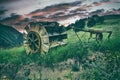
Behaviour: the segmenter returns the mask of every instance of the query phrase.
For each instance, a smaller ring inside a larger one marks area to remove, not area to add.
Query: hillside
[[[0,25],[0,48],[9,48],[14,47],[21,46],[23,42],[23,35],[19,32],[10,26],[5,25],[1,24]]]

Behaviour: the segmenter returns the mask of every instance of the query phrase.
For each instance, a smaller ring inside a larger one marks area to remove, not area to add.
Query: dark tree
[[[103,24],[104,20],[104,18],[97,15],[93,15],[92,18],[94,18],[96,22],[96,24]]]
[[[81,20],[77,20],[74,25],[76,28],[81,28],[82,30],[85,26],[85,20],[83,19],[79,19]]]
[[[93,18],[88,18],[87,28],[88,27],[92,27],[96,24],[96,20]]]
[[[104,22],[104,18],[103,17],[99,17],[98,20],[97,24],[103,24]]]
[[[87,25],[88,27],[92,27],[96,25],[97,24],[103,24],[104,22],[104,18],[97,15],[93,15],[92,17],[88,18],[88,21]]]
[[[73,26],[74,28],[74,23],[70,24],[64,29],[68,30],[72,29]]]
[[[86,19],[79,19],[81,20],[77,20],[74,25],[74,31],[76,31],[76,32],[81,30],[85,27],[85,23]]]

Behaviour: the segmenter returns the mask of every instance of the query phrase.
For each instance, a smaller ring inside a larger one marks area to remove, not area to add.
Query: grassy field
[[[59,64],[59,63],[67,60],[68,59],[75,59],[82,65],[83,69],[80,73],[79,76],[81,80],[119,80],[120,78],[120,63],[119,65],[120,59],[120,26],[119,28],[120,23],[120,19],[112,18],[108,20],[107,18],[104,23],[104,24],[94,26],[93,29],[100,29],[102,28],[104,30],[112,30],[113,32],[110,39],[108,41],[107,36],[107,35],[108,34],[104,33],[104,37],[102,41],[103,42],[98,42],[94,39],[90,39],[88,43],[89,33],[81,32],[76,33],[79,35],[80,39],[80,41],[77,37],[74,31],[72,30],[67,31],[68,35],[68,44],[64,46],[62,46],[55,48],[51,49],[50,52],[44,55],[40,55],[40,53],[28,55],[26,54],[24,46],[12,48],[13,49],[0,49],[0,64],[4,64],[2,63],[9,64],[16,64],[17,66],[22,65],[26,65],[32,63],[45,66],[52,68],[54,68],[54,64]],[[104,56],[95,58],[95,60],[89,60],[88,58],[91,54],[93,55],[97,55],[99,56],[99,53],[103,53],[101,54]],[[73,65],[72,68],[73,71],[79,70],[78,67],[79,69],[78,65]],[[75,80],[73,79],[74,77],[73,75],[70,71],[70,75],[68,78],[72,80]]]
[[[104,34],[104,38],[103,41],[98,43],[98,42],[94,40],[96,39],[90,39],[90,40],[88,43],[89,33],[81,32],[76,33],[78,34],[81,40],[81,41],[78,39],[74,31],[72,30],[70,30],[66,33],[68,33],[68,44],[65,46],[61,46],[50,50],[50,52],[45,55],[42,55],[42,56],[38,53],[39,54],[27,55],[25,51],[24,46],[14,48],[10,49],[5,49],[7,50],[1,49],[0,52],[0,63],[5,63],[22,64],[26,64],[32,62],[37,62],[41,64],[46,64],[47,62],[47,64],[60,62],[68,59],[69,58],[79,58],[81,59],[87,56],[89,52],[100,51],[100,52],[111,51],[120,51],[120,38],[119,33],[120,35],[120,30],[119,26],[120,24],[118,18],[117,21],[116,20],[117,19],[112,19],[114,23],[115,20],[117,22],[117,24],[112,24],[108,25],[108,20],[106,20],[104,24],[100,25],[97,25],[92,28],[97,29],[101,28],[105,30],[113,30],[113,33],[110,40],[107,39],[107,34]],[[111,23],[111,20],[110,21]]]

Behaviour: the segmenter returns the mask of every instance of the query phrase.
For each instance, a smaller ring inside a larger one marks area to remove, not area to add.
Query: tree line
[[[66,29],[67,30],[71,29],[72,27],[75,28],[74,31],[78,31],[84,29],[86,25],[89,29],[90,28],[96,25],[97,24],[103,24],[104,22],[104,18],[102,16],[94,15],[93,16],[86,18],[75,21],[75,23],[73,23],[67,26]]]

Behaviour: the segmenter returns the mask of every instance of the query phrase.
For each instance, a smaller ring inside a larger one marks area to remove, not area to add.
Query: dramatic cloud
[[[29,14],[29,13],[38,9],[42,9],[46,7],[47,6],[58,4],[65,3],[69,3],[75,1],[79,1],[77,0],[26,0],[28,1],[24,0],[3,0],[5,1],[2,0],[2,3],[0,3],[0,8],[6,8],[4,9],[9,10],[3,15],[5,16],[1,15],[4,17],[9,16],[10,16],[11,13],[16,13],[20,15]]]
[[[111,0],[101,0],[101,2],[109,2]]]
[[[104,9],[100,9],[92,12],[88,14],[92,15],[90,16],[95,15],[101,15],[102,16],[103,15],[105,10]]]
[[[15,1],[17,0],[0,0],[0,3],[8,2]]]
[[[2,0],[0,4],[0,22],[6,24],[14,26],[14,28],[15,28],[21,31],[24,29],[25,25],[32,21],[56,21],[64,25],[69,25],[67,24],[73,23],[77,20],[81,18],[85,18],[96,14],[103,16],[101,15],[116,14],[120,14],[120,9],[119,11],[120,5],[120,1],[118,0],[84,0],[26,0]]]
[[[54,13],[58,11],[65,11],[63,12],[68,11],[66,10],[70,8],[81,4],[81,1],[75,1],[77,2],[67,3],[60,4],[48,6],[43,9],[39,9],[30,13],[30,14],[27,15],[30,16],[37,16],[42,15],[45,14],[43,15]]]

